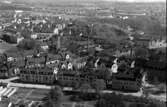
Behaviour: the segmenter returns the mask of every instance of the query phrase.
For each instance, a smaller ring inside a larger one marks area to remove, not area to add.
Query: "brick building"
[[[112,75],[112,89],[118,90],[133,91],[139,91],[141,86],[142,76],[140,73],[135,71],[131,69],[132,70],[130,70],[126,72],[119,72],[115,74]]]
[[[54,69],[51,67],[46,66],[40,67],[39,67],[35,66],[37,67],[27,68],[22,68],[20,72],[20,80],[23,82],[37,83],[48,84],[53,84],[54,80],[55,80]]]

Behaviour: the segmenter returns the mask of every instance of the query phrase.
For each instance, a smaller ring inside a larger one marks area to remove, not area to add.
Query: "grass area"
[[[41,99],[45,97],[45,96],[49,91],[50,90],[41,89],[37,89],[23,88],[19,88],[17,92],[13,95],[12,94],[11,99],[12,99],[16,100],[14,99],[20,100],[18,99],[25,100],[36,101],[40,101]]]
[[[32,50],[23,50],[16,47],[12,47],[14,48],[7,49],[6,52],[8,55],[8,56],[15,57],[20,57],[30,55],[31,55],[35,52]]]
[[[31,94],[27,97],[28,100],[32,100],[36,101],[40,100],[45,97],[45,95],[50,91],[48,90],[37,89],[33,90]]]
[[[9,44],[5,42],[1,42],[0,45],[0,53],[4,53],[6,51],[15,47],[15,45]]]

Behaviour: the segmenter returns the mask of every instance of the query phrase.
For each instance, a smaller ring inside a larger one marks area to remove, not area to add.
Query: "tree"
[[[92,84],[95,89],[97,94],[96,95],[96,96],[98,99],[101,94],[101,92],[99,92],[106,88],[106,84],[104,80],[102,79],[99,80],[97,80]]]
[[[147,106],[150,107],[156,107],[158,106],[154,103],[152,102]]]
[[[12,43],[17,43],[17,38],[13,35],[9,34],[5,34],[1,36],[3,37],[1,39],[7,42]]]
[[[92,89],[91,85],[87,83],[85,83],[81,85],[80,89],[82,93],[86,93],[91,89]]]
[[[7,59],[8,57],[6,53],[2,54],[0,56],[0,63],[5,64],[3,63],[7,63]]]
[[[31,34],[31,31],[27,29],[25,29],[21,31],[22,38],[23,37],[27,39],[29,39]]]
[[[95,107],[107,107],[106,102],[106,100],[105,99],[101,99],[96,103]]]
[[[92,88],[90,84],[86,83],[85,83],[81,85],[80,89],[81,93],[80,92],[79,98],[83,99],[84,100],[90,100],[94,97],[92,97],[90,92],[89,94],[89,92]]]
[[[120,95],[118,95],[114,93],[110,94],[103,94],[99,100],[97,101],[96,106],[97,107],[124,107],[122,102],[123,100],[122,101],[122,96]]]
[[[55,86],[55,88],[54,86],[43,100],[44,102],[44,106],[47,107],[45,106],[50,107],[60,107],[61,101],[62,101],[63,93],[60,87],[59,86]]]
[[[30,50],[35,48],[36,46],[36,42],[33,40],[29,39],[25,39],[19,43],[18,46],[18,47],[23,49],[26,50]]]
[[[26,107],[24,106],[26,105],[23,104],[19,105],[19,107]]]
[[[95,88],[97,93],[99,94],[101,90],[105,89],[106,87],[105,81],[102,79],[98,79],[100,80],[96,80],[93,84],[94,89]]]
[[[122,99],[121,96],[114,93],[110,94],[106,100],[108,100],[110,104],[110,105],[114,105],[116,107],[116,106],[121,104],[122,103]]]
[[[72,88],[73,86],[75,90],[76,89],[79,87],[79,82],[77,81],[73,81],[72,84]]]

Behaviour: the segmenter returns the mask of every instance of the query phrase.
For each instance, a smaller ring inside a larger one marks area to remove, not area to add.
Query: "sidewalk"
[[[20,83],[16,83],[10,82],[19,78],[17,77],[12,77],[14,78],[4,79],[0,79],[0,83],[8,83],[8,87],[16,87],[29,88],[33,88],[46,89],[51,89],[51,86],[44,85],[34,84],[30,84]]]

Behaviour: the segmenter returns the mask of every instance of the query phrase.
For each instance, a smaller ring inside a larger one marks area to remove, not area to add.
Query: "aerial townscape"
[[[167,71],[166,50],[167,46],[166,39],[166,2],[132,2],[105,0],[0,0],[0,107],[166,107],[166,69]]]

